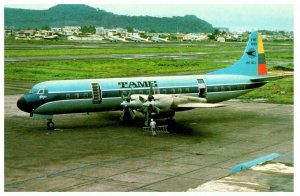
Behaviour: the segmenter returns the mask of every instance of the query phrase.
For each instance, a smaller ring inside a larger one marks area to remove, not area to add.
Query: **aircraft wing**
[[[180,104],[176,106],[179,108],[210,108],[223,107],[227,105],[225,104],[218,104],[202,103],[187,103],[183,104]]]

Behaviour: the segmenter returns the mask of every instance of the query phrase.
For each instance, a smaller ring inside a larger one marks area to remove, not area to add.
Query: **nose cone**
[[[17,103],[17,107],[21,110],[25,112],[30,113],[32,111],[30,107],[29,107],[27,102],[25,98],[22,96],[22,97],[18,99]]]
[[[120,105],[124,107],[126,107],[130,104],[126,101],[123,101]]]

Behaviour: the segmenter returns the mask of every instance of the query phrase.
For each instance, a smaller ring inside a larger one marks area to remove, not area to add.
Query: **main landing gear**
[[[54,126],[55,128],[54,122],[50,119],[48,119],[47,125],[47,129],[50,130],[54,130]]]

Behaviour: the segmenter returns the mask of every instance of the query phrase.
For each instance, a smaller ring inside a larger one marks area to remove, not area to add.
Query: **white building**
[[[205,34],[201,34],[189,33],[191,34],[187,34],[183,36],[183,41],[200,41],[207,40],[209,39],[207,35]]]
[[[96,29],[96,34],[99,35],[105,35],[106,33],[106,31],[104,27],[98,27],[94,28]]]
[[[62,33],[63,32],[62,28],[53,27],[55,28],[51,28],[51,32],[52,31],[56,33]]]
[[[81,27],[79,26],[64,26],[66,27],[62,28],[63,34],[69,36],[73,35],[77,35],[80,34]]]
[[[121,34],[123,34],[127,33],[127,29],[121,28],[116,28],[115,31],[116,29],[116,33]]]
[[[223,37],[218,37],[217,40],[219,42],[225,42],[225,38]]]
[[[106,29],[103,27],[96,27],[96,34],[99,35],[104,35],[108,34],[112,35],[117,34],[125,34],[127,33],[127,29],[122,28]]]

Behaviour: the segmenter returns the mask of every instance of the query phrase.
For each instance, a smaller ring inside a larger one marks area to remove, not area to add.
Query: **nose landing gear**
[[[54,130],[54,126],[55,128],[54,122],[50,119],[48,119],[47,125],[47,129],[50,130]]]

